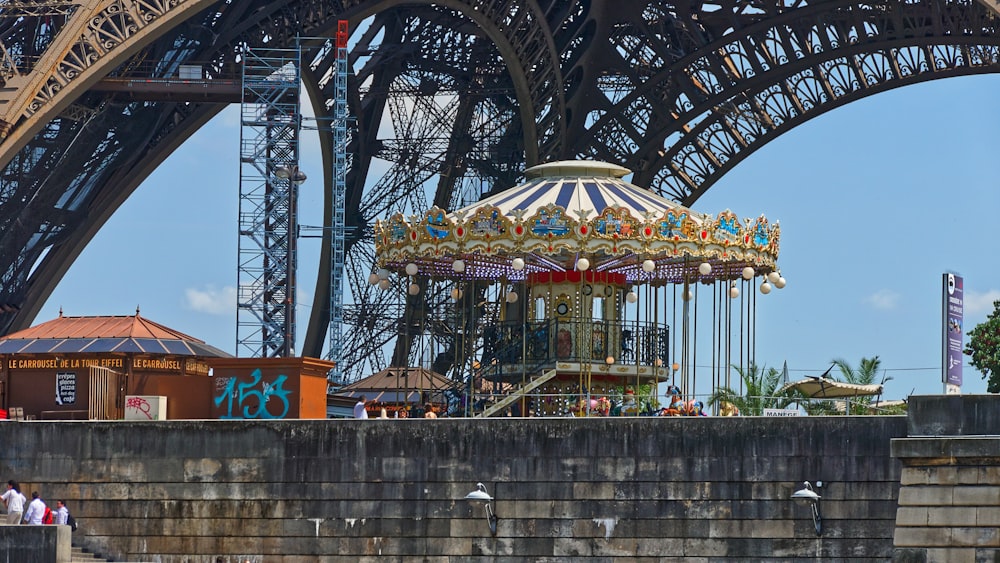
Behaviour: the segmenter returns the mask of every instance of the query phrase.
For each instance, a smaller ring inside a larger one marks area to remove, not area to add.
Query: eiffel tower
[[[27,327],[72,263],[117,208],[168,155],[228,104],[239,102],[240,55],[248,49],[289,48],[301,37],[334,36],[338,20],[351,21],[349,103],[351,121],[346,207],[348,235],[345,278],[354,304],[346,308],[344,353],[349,379],[415,359],[408,333],[431,326],[446,351],[454,344],[446,330],[432,327],[445,321],[441,303],[422,295],[400,304],[367,283],[373,258],[372,223],[395,212],[437,206],[447,210],[516,184],[524,167],[554,159],[591,158],[620,164],[634,171],[633,182],[689,206],[735,165],[773,139],[817,115],[878,92],[933,79],[1000,71],[1000,43],[996,1],[732,1],[687,4],[650,1],[468,0],[399,3],[387,0],[6,0],[0,8],[0,334]],[[334,56],[306,49],[303,82],[319,118],[332,112]],[[323,255],[302,355],[320,356],[329,319],[329,256]],[[177,80],[179,68],[200,66],[195,83]],[[454,354],[442,353],[432,368],[445,372],[454,362]],[[323,181],[329,199],[333,179]]]

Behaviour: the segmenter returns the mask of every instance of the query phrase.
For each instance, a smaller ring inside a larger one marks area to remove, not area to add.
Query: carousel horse
[[[661,416],[681,416],[687,411],[686,406],[684,401],[680,394],[680,389],[677,387],[672,385],[668,387],[668,396],[670,400],[667,407],[661,410]]]
[[[738,407],[732,403],[727,401],[721,401],[720,407],[719,416],[739,416],[740,413]]]
[[[686,406],[686,410],[685,414],[688,416],[708,416],[704,411],[704,406],[702,402],[694,400],[689,400]]]
[[[605,397],[602,397],[597,400],[596,405],[595,413],[600,416],[609,416],[611,409],[611,404],[610,400]]]

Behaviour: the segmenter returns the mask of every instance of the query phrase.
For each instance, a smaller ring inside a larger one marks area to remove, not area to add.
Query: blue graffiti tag
[[[262,382],[262,390],[253,389],[262,381],[261,369],[257,368],[251,374],[252,381],[248,383],[238,383],[237,377],[230,377],[221,395],[214,398],[215,405],[219,407],[224,401],[228,401],[226,414],[219,417],[223,419],[254,419],[258,418],[271,419],[283,418],[287,415],[289,408],[288,396],[290,391],[283,388],[283,384],[287,379],[287,375],[280,375],[272,382]],[[268,409],[268,404],[273,396],[283,403],[283,410],[277,414],[272,414]],[[234,401],[237,413],[242,409],[242,416],[233,415]],[[255,403],[257,407],[255,412],[250,411]]]

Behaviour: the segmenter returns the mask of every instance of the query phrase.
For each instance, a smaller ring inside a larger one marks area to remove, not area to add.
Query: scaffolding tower
[[[329,346],[328,357],[335,365],[328,375],[329,382],[336,385],[343,384],[343,371],[342,367],[343,353],[343,274],[345,263],[345,222],[347,155],[347,85],[348,63],[347,45],[349,36],[348,21],[339,19],[336,37],[336,68],[334,90],[334,104],[333,139],[334,161],[333,204],[331,242],[331,262],[330,321],[328,329]]]
[[[248,50],[243,53],[242,87],[237,312],[237,357],[290,357],[294,355],[296,258],[297,252],[297,188],[306,178],[298,168],[301,119],[299,103],[300,89],[301,49],[284,49]]]

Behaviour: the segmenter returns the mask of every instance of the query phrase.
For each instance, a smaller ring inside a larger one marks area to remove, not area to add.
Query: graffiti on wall
[[[151,405],[147,398],[142,396],[127,396],[125,408],[127,415],[131,413],[136,415],[136,418],[151,420],[155,419],[154,418]]]
[[[250,373],[250,381],[242,381],[237,377],[220,377],[216,383],[217,393],[214,398],[215,407],[222,407],[225,411],[220,415],[220,419],[281,419],[288,415],[290,406],[288,397],[291,391],[283,387],[288,377],[282,374],[277,376],[271,381],[265,381],[259,368]]]

